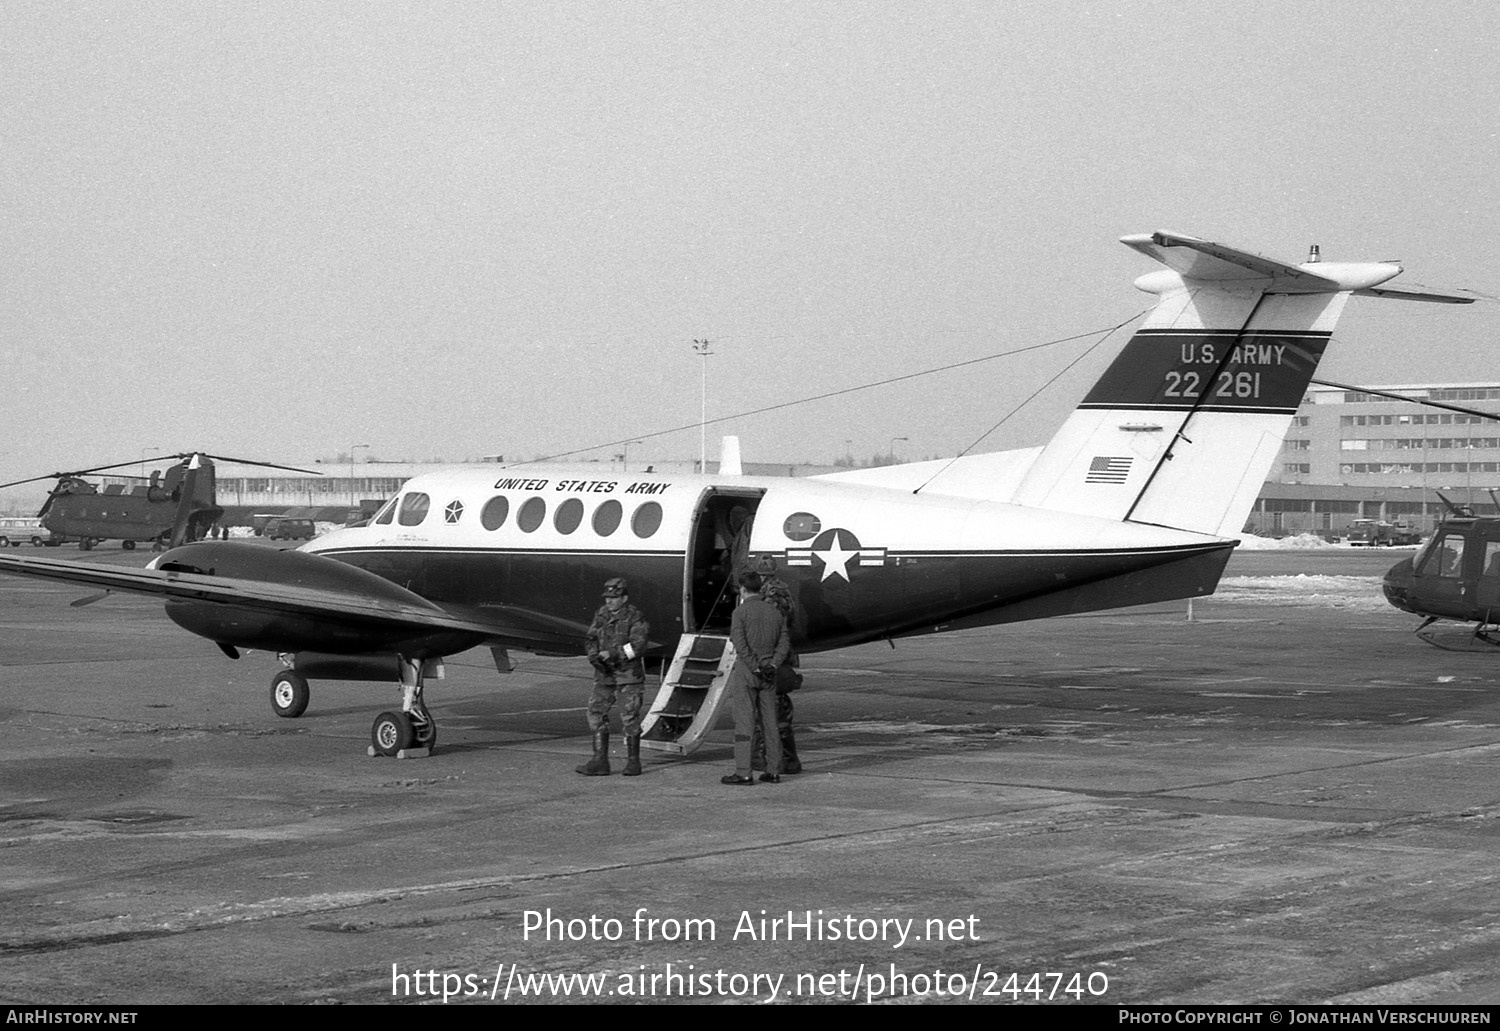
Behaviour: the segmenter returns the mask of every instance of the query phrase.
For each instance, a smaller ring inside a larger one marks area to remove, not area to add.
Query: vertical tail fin
[[[1153,311],[1028,471],[1013,500],[1026,505],[1168,526],[1219,536],[1239,534],[1351,293],[1464,303],[1468,298],[1373,289],[1402,271],[1395,263],[1308,263],[1294,266],[1176,233],[1123,237],[1122,242],[1168,266],[1135,281],[1138,288],[1159,298]]]

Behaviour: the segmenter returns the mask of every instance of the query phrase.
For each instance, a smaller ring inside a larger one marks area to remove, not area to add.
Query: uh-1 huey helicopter
[[[139,459],[68,472],[61,472],[0,484],[0,489],[50,479],[57,480],[37,516],[50,535],[41,542],[49,547],[75,541],[81,550],[90,550],[105,540],[120,539],[123,550],[133,550],[140,542],[150,542],[155,550],[204,539],[224,515],[224,509],[217,504],[214,459],[230,463],[299,472],[310,472],[285,466],[193,452],[159,456],[156,461],[179,459],[175,464],[146,478],[116,474],[111,478],[138,481],[134,485],[112,484],[100,487],[83,476],[140,464]]]
[[[1397,563],[1385,575],[1382,586],[1386,598],[1392,606],[1425,618],[1414,632],[1425,642],[1446,650],[1471,651],[1500,646],[1500,516],[1479,516],[1470,505],[1455,502],[1435,491],[1448,512],[1426,544],[1414,556]],[[1361,391],[1499,422],[1500,415],[1459,406],[1382,392],[1371,388],[1325,383],[1330,386]],[[1444,622],[1465,624],[1464,632],[1454,634]],[[1491,502],[1500,514],[1500,496],[1490,488]]]

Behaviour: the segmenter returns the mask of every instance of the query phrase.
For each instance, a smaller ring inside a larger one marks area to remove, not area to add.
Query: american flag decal
[[[1094,457],[1085,478],[1085,483],[1103,483],[1120,484],[1126,481],[1133,459],[1129,457]]]

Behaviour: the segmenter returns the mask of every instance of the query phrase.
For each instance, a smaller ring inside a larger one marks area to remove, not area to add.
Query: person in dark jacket
[[[756,783],[751,768],[753,730],[757,711],[766,726],[775,726],[776,701],[775,676],[791,650],[785,618],[777,608],[760,597],[761,579],[758,573],[747,571],[739,577],[740,601],[732,619],[730,636],[735,652],[735,662],[728,683],[733,709],[735,732],[734,750],[736,771],[720,779],[724,784],[747,785]],[[780,736],[766,735],[767,771],[760,778],[762,782],[779,783],[781,763]]]
[[[593,756],[589,762],[576,768],[578,773],[588,776],[605,776],[611,772],[608,758],[610,713],[618,695],[621,705],[622,722],[627,744],[627,760],[623,775],[638,776],[641,772],[639,755],[644,679],[643,655],[649,639],[649,624],[639,609],[629,603],[627,582],[617,576],[607,581],[604,588],[604,603],[597,611],[586,638],[586,653],[595,670],[595,684],[588,710],[588,723],[593,735]]]
[[[790,692],[801,686],[802,676],[797,670],[799,662],[795,649],[791,649],[787,659],[777,673],[776,726],[780,739],[782,755],[780,774],[799,774],[802,768],[796,749],[794,727],[794,707]],[[776,562],[773,556],[764,553],[754,561],[754,569],[762,576],[761,597],[776,607],[786,619],[789,639],[794,620],[796,607],[788,585],[776,576]],[[767,767],[763,728],[757,720],[753,750],[753,769],[765,771]]]

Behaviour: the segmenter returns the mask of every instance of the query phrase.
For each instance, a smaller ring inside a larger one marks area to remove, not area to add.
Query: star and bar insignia
[[[819,534],[808,546],[786,549],[785,560],[788,567],[813,567],[815,558],[822,566],[821,581],[833,576],[841,577],[848,583],[851,562],[857,566],[884,566],[888,549],[881,547],[867,547],[862,545],[854,533],[843,528],[831,528]]]

